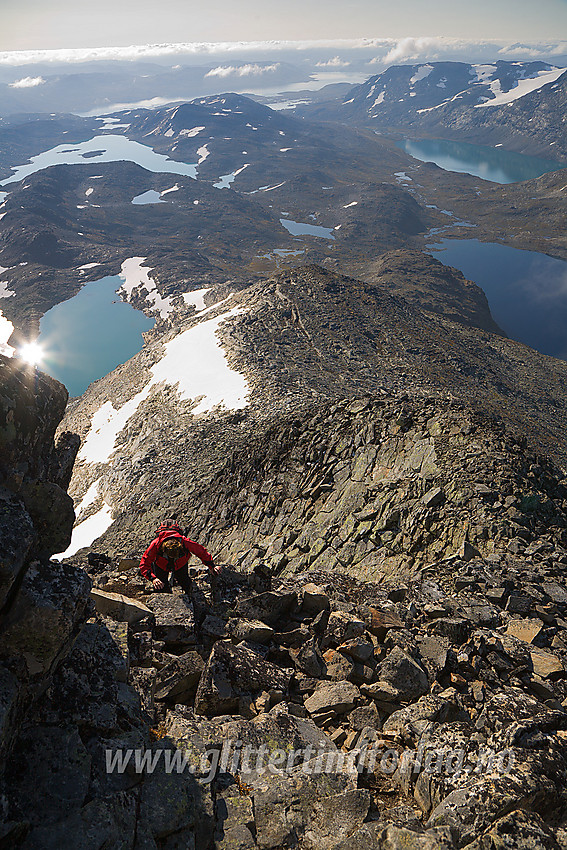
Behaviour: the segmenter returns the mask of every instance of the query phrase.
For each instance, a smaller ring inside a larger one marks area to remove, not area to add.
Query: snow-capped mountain
[[[365,114],[368,118],[377,122],[407,120],[442,108],[451,110],[469,107],[482,110],[510,103],[551,83],[555,83],[566,70],[541,62],[524,63],[499,61],[494,64],[472,65],[464,63],[446,62],[391,67],[382,73],[373,77],[351,91],[342,104],[344,114]]]

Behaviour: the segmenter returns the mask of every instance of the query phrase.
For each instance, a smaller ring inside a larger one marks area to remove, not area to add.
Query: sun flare
[[[44,349],[36,342],[31,342],[23,345],[19,350],[19,356],[28,363],[32,365],[38,365],[42,360],[44,356]]]

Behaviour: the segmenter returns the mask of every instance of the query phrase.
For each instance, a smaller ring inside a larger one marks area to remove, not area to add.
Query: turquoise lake
[[[448,171],[470,174],[492,182],[504,184],[532,179],[552,171],[557,171],[567,166],[554,160],[543,159],[511,152],[499,148],[439,139],[428,139],[414,140],[404,139],[396,143],[399,148],[420,161],[429,161]]]
[[[466,277],[479,285],[487,296],[493,317],[509,337],[520,341],[545,354],[567,360],[567,262],[534,252],[522,250],[494,243],[483,243],[476,240],[463,240],[445,239],[429,247],[429,252],[443,263],[460,269]]]
[[[126,361],[141,349],[143,343],[142,332],[153,327],[154,321],[119,298],[115,291],[124,283],[119,276],[110,276],[86,284],[76,296],[53,307],[41,319],[38,343],[46,353],[39,367],[64,384],[67,388],[71,397],[81,395],[90,383],[113,370],[117,365]]]

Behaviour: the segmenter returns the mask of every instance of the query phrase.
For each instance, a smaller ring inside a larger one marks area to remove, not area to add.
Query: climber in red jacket
[[[221,572],[221,568],[215,565],[212,557],[204,547],[183,535],[178,524],[172,521],[166,521],[160,525],[157,535],[141,557],[140,570],[145,579],[152,581],[155,591],[171,592],[171,587],[169,581],[169,573],[173,574],[185,593],[191,594],[191,580],[188,574],[188,564],[191,554],[195,554],[210,570],[212,581]]]

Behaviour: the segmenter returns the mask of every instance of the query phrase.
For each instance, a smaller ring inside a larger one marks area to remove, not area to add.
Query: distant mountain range
[[[424,64],[394,66],[351,89],[342,100],[300,107],[295,111],[311,118],[336,120],[379,128],[397,128],[447,138],[469,139],[482,144],[503,144],[507,147],[552,159],[567,156],[567,138],[565,132],[565,115],[567,111],[567,70],[541,62],[512,62],[498,61],[493,64],[476,65],[456,62],[433,62]]]

